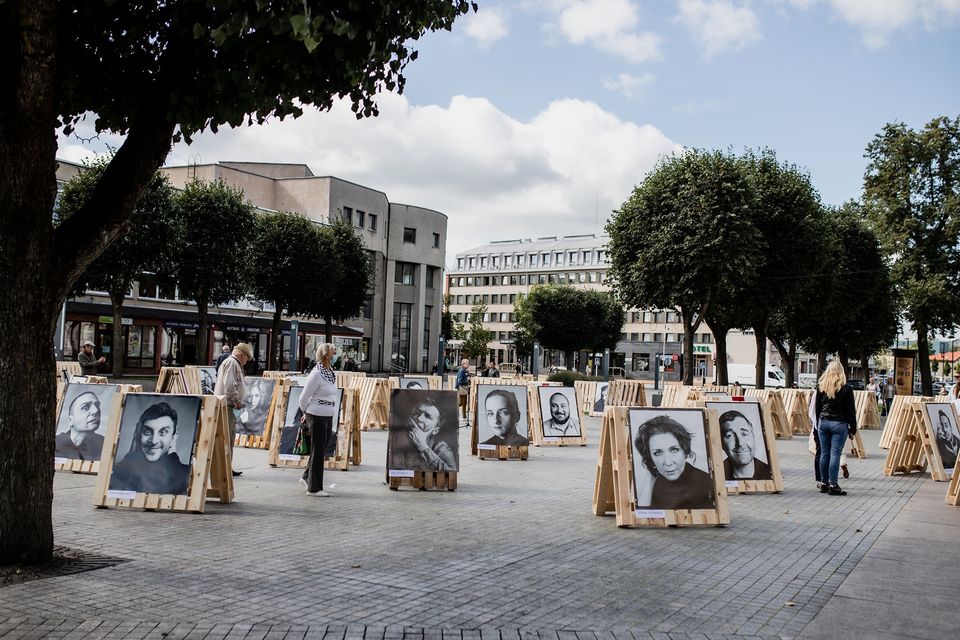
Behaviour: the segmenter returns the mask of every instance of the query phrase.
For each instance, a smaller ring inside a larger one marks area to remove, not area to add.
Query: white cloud
[[[919,22],[926,29],[931,31],[943,26],[960,21],[960,0],[845,0],[819,0],[829,5],[837,17],[859,29],[863,43],[870,48],[879,48],[887,45],[893,32]],[[792,0],[793,5],[805,10],[813,5],[817,0]]]
[[[680,0],[677,21],[691,31],[703,49],[706,58],[711,58],[725,51],[740,49],[760,40],[761,36],[759,20],[753,10],[746,4],[735,5],[731,0]]]
[[[637,5],[630,0],[554,0],[548,4],[556,14],[556,20],[549,27],[560,33],[568,41],[575,44],[589,44],[632,63],[640,63],[661,59],[661,37],[652,31],[637,31],[640,17]]]
[[[438,210],[449,215],[447,255],[451,257],[457,252],[491,240],[593,232],[597,206],[601,225],[611,210],[621,204],[661,156],[681,149],[655,127],[624,121],[591,102],[569,99],[554,101],[529,121],[519,121],[505,114],[486,99],[457,96],[446,106],[411,106],[404,96],[389,94],[379,96],[380,117],[356,121],[347,104],[339,103],[329,113],[307,112],[299,119],[198,135],[192,145],[177,144],[167,162],[185,164],[190,154],[200,154],[202,163],[233,160],[307,163],[316,175],[332,175],[385,192],[392,202],[408,203]]]
[[[652,83],[655,78],[653,74],[644,74],[641,76],[636,76],[626,73],[620,73],[615,79],[607,78],[602,80],[603,87],[610,90],[619,92],[628,98],[632,97],[636,91]]]
[[[481,46],[486,47],[506,36],[508,31],[505,11],[500,7],[490,7],[486,5],[480,5],[476,14],[469,14],[464,21],[463,33],[476,40]]]

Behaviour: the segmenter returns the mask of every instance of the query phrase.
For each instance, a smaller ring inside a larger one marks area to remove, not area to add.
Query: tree
[[[328,110],[339,97],[350,101],[358,117],[377,114],[374,96],[380,91],[403,90],[405,66],[417,57],[411,44],[427,31],[451,28],[456,18],[474,6],[465,0],[384,0],[374,3],[332,0],[323,4],[323,10],[297,2],[252,5],[242,0],[221,0],[216,3],[12,0],[0,3],[0,40],[4,62],[0,67],[0,238],[0,288],[9,293],[0,304],[5,329],[0,334],[0,378],[13,382],[0,397],[0,451],[0,564],[45,562],[53,554],[52,470],[55,371],[52,341],[61,303],[82,273],[121,233],[137,202],[177,139],[188,139],[198,131],[299,115],[307,105]],[[96,132],[111,131],[126,136],[85,205],[56,228],[51,219],[56,193],[56,132],[67,134],[85,117],[92,118]]]
[[[751,223],[750,213],[755,201],[753,188],[739,160],[725,153],[690,150],[662,160],[615,213],[606,228],[610,238],[608,249],[612,264],[608,275],[619,297],[627,306],[637,308],[673,308],[679,312],[684,326],[684,361],[685,383],[693,384],[693,338],[716,292],[739,281],[753,282],[761,257],[760,236]]]
[[[272,303],[274,307],[272,330],[274,338],[268,361],[268,369],[279,369],[282,362],[282,316],[319,316],[323,311],[320,305],[323,299],[328,265],[331,261],[332,250],[316,223],[299,214],[287,212],[260,213],[256,218],[256,227],[250,247],[250,271],[256,276],[251,279],[251,292],[257,299]]]
[[[181,296],[196,303],[198,317],[197,348],[202,365],[208,353],[208,311],[211,306],[218,306],[245,298],[250,292],[250,256],[251,242],[256,232],[256,225],[253,207],[244,200],[242,192],[218,180],[211,183],[193,179],[174,199],[182,226],[171,260]]]
[[[179,226],[173,202],[173,190],[164,174],[157,172],[134,207],[133,213],[126,226],[127,231],[85,269],[71,291],[72,296],[81,296],[88,290],[102,291],[108,294],[111,302],[113,321],[112,372],[121,376],[124,366],[123,303],[134,282],[147,270],[162,278],[169,272],[170,266],[168,260]],[[91,196],[108,165],[109,158],[102,158],[93,162],[65,185],[59,199],[56,213],[57,223],[61,223],[80,210]]]
[[[614,350],[622,334],[622,329],[626,319],[626,313],[622,305],[611,292],[597,290],[579,289],[584,299],[584,313],[583,322],[589,324],[593,330],[593,334],[585,346],[589,348],[594,352],[601,352],[605,349]]]
[[[521,293],[517,298],[514,308],[514,347],[518,360],[525,358],[532,358],[533,354],[533,348],[536,341],[536,336],[539,331],[539,326],[534,322],[525,296]]]
[[[447,340],[452,339],[461,340],[465,338],[465,331],[462,323],[457,320],[450,311],[451,298],[451,294],[446,294],[443,299],[443,309],[441,319],[441,333]]]
[[[489,351],[489,343],[494,339],[494,335],[493,331],[486,329],[483,324],[484,318],[487,312],[487,305],[480,303],[475,303],[471,309],[467,336],[464,340],[461,350],[467,357],[472,359],[479,358],[486,358]]]
[[[325,319],[326,342],[332,342],[332,321],[340,321],[359,315],[370,295],[370,290],[375,271],[374,264],[370,258],[361,235],[349,224],[342,220],[338,220],[333,224],[322,229],[323,241],[329,246],[328,261],[322,284],[322,298],[318,301],[321,309],[320,315]]]
[[[756,205],[750,210],[753,224],[760,234],[759,242],[763,252],[756,266],[756,275],[751,281],[751,291],[744,311],[750,318],[749,326],[754,330],[756,349],[756,386],[763,389],[766,376],[766,354],[769,323],[779,308],[790,305],[806,291],[806,277],[816,269],[818,253],[814,223],[821,209],[819,196],[812,187],[809,176],[793,165],[779,162],[773,150],[765,149],[758,152],[746,152],[743,159],[756,195]]]
[[[930,371],[928,334],[932,331],[949,332],[960,322],[960,118],[939,117],[931,121],[921,131],[914,131],[902,123],[887,124],[867,147],[865,156],[868,160],[864,184],[864,202],[891,265],[891,277],[904,307],[904,314],[917,335],[922,393],[932,395],[932,376]]]

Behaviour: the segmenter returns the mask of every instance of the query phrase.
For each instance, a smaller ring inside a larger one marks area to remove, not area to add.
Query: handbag
[[[293,449],[293,455],[307,456],[310,455],[311,449],[311,439],[308,425],[300,425],[298,429],[296,440]]]

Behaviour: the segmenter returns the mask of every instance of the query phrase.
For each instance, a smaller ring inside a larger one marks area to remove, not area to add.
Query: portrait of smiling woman
[[[633,457],[635,492],[638,508],[659,509],[716,509],[716,486],[710,474],[711,463],[708,457],[703,412],[695,410],[634,409],[629,412],[631,439],[634,448]]]

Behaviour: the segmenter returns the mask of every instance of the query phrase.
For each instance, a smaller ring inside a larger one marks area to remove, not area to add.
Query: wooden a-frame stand
[[[412,471],[408,472],[388,471],[387,483],[390,489],[395,491],[403,487],[410,487],[420,490],[439,490],[456,491],[458,472],[452,471]],[[397,473],[410,474],[401,476]]]
[[[361,459],[359,416],[359,404],[360,390],[356,388],[344,388],[338,427],[336,450],[334,456],[324,458],[324,469],[348,471],[350,465],[360,465]],[[274,416],[268,458],[268,464],[273,467],[288,468],[305,468],[310,456],[284,455],[279,453],[283,427],[287,421],[286,410],[288,399],[292,385],[285,385],[282,396]]]
[[[896,474],[910,474],[916,472],[922,473],[926,470],[927,464],[922,436],[924,427],[921,415],[922,407],[919,403],[904,403],[896,422],[883,472],[887,477]]]
[[[628,407],[611,407],[605,411],[602,424],[593,498],[593,514],[599,516],[604,516],[614,511],[617,527],[642,526],[653,526],[658,527],[700,525],[721,526],[729,524],[730,518],[721,460],[719,426],[716,413],[700,409],[707,414],[708,426],[708,442],[712,463],[712,476],[717,492],[716,509],[704,510],[664,510],[664,518],[651,518],[638,515],[634,493],[633,456],[628,423]]]
[[[502,386],[523,387],[527,397],[527,424],[528,442],[532,433],[533,412],[528,409],[532,406],[530,387],[525,381],[502,378],[490,378],[498,382],[490,382],[471,384],[469,404],[473,408],[471,434],[471,455],[477,455],[480,460],[492,459],[505,460],[512,459],[527,460],[529,456],[529,445],[515,446],[484,444],[479,443],[479,429],[480,409],[478,405],[478,388],[480,384]]]
[[[119,436],[122,408],[129,393],[122,393],[117,403],[117,411],[112,413],[113,418],[109,425],[104,445],[103,465],[97,480],[93,503],[97,508],[122,507],[149,510],[203,513],[207,498],[217,498],[222,503],[227,504],[234,500],[234,488],[231,467],[231,446],[229,439],[226,406],[222,397],[203,396],[197,437],[190,471],[191,476],[187,495],[178,495],[139,493],[132,499],[110,498],[108,489]]]
[[[75,473],[82,474],[95,475],[99,473],[100,467],[100,460],[89,460],[67,459],[63,462],[57,462],[55,457],[54,469],[60,471],[69,471]],[[137,393],[142,392],[142,385],[116,385],[118,397],[116,402],[112,403],[110,415],[106,417],[108,426],[116,417],[115,413],[119,411],[119,400],[122,393]],[[58,399],[56,416],[59,416],[62,409],[62,397]],[[108,384],[104,378],[87,384]]]
[[[276,415],[283,412],[279,408],[286,389],[293,386],[294,382],[287,377],[274,377],[275,382],[267,414],[265,420],[263,432],[258,435],[237,433],[234,444],[241,447],[255,449],[269,449]]]
[[[765,403],[757,403],[760,410],[762,423],[761,427],[768,457],[768,464],[770,468],[772,479],[768,480],[736,479],[730,480],[725,478],[724,484],[728,493],[750,494],[755,493],[781,493],[784,489],[784,483],[778,455],[769,406]],[[698,406],[703,406],[716,414],[719,423],[719,412],[711,408],[712,402],[722,402],[726,404],[732,402],[728,400],[718,401],[706,400],[698,402]],[[723,472],[723,466],[721,462],[721,472]]]
[[[360,426],[361,430],[377,429],[382,430],[388,429],[389,422],[390,381],[386,378],[358,377],[349,381],[360,388]]]
[[[944,465],[936,440],[936,427],[932,422],[928,412],[928,406],[934,404],[941,410],[951,413],[956,424],[957,414],[955,405],[949,401],[941,403],[917,403],[913,405],[915,419],[919,427],[919,433],[923,449],[924,456],[930,468],[931,476],[934,481],[946,482],[952,480],[952,475],[956,475],[955,471],[948,472]]]

